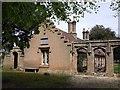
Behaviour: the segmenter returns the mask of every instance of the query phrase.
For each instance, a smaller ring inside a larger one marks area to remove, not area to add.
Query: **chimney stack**
[[[72,22],[69,21],[68,24],[68,33],[71,33],[72,31]]]
[[[84,27],[83,29],[83,33],[82,31],[83,35],[83,40],[87,39],[86,38],[86,32]]]
[[[89,31],[87,29],[86,34],[86,40],[89,40]]]
[[[76,26],[75,16],[74,18],[73,16],[73,21],[71,23],[69,20],[68,25],[68,33],[71,33],[74,37],[75,38],[77,39]]]
[[[83,40],[89,40],[89,31],[87,29],[86,31],[84,27],[83,29],[83,33],[82,31],[83,35]]]

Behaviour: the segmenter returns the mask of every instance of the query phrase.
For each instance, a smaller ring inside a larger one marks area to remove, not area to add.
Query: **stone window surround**
[[[41,57],[41,63],[40,67],[48,67],[49,65],[49,56],[50,50],[49,52],[50,47],[47,45],[48,46],[44,45],[46,46],[40,46],[38,49],[40,50],[41,54],[40,53]],[[42,51],[46,51],[46,53],[47,51],[46,56],[48,52],[48,64],[47,61],[45,60],[44,64],[42,59],[43,55],[42,57]]]
[[[42,54],[41,59],[41,64],[44,65],[44,64],[47,65],[49,64],[49,50],[47,49],[45,50],[41,50],[41,56]]]

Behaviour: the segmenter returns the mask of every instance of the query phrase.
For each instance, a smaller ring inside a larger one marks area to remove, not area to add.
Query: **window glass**
[[[45,65],[43,64],[48,65],[49,63],[49,50],[41,50],[42,54],[42,59],[41,57],[42,61],[42,65]]]
[[[48,38],[42,38],[40,42],[40,44],[44,45],[45,43],[45,45],[48,44]]]

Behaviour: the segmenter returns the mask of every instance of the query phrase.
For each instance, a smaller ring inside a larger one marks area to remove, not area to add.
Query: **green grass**
[[[27,88],[25,87],[32,88],[52,88],[61,87],[65,87],[69,85],[69,84],[68,80],[70,76],[66,76],[62,75],[63,76],[59,75],[45,75],[37,73],[32,73],[16,72],[3,72],[2,77],[3,84],[2,82],[3,88]]]
[[[120,63],[115,63],[114,66],[114,71],[115,73],[119,73],[120,75]]]

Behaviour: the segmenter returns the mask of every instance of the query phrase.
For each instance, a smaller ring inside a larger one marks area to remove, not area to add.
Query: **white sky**
[[[108,27],[112,29],[112,31],[113,31],[117,32],[115,33],[118,34],[118,17],[115,18],[113,15],[117,15],[117,11],[113,11],[109,8],[110,2],[107,2],[103,3],[99,3],[100,7],[100,8],[97,14],[96,14],[93,12],[92,14],[88,13],[85,14],[84,18],[80,18],[79,22],[76,24],[76,28],[77,36],[82,39],[82,34],[83,28],[89,28],[90,31],[91,29],[91,28],[97,24],[98,25],[104,25],[102,26]],[[57,22],[55,23],[56,27],[62,29],[62,30],[67,32],[68,30],[68,24],[62,21],[58,26],[58,23]]]

